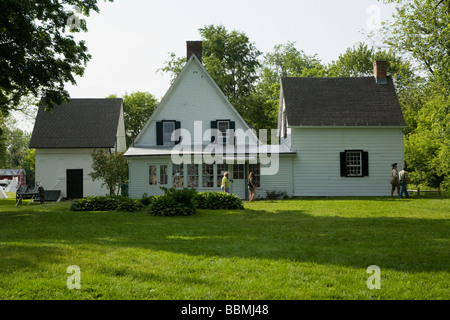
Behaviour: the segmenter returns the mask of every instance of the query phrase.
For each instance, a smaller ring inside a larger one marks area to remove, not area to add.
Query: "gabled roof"
[[[373,77],[344,78],[282,78],[282,91],[285,103],[289,127],[306,126],[368,126],[372,127],[395,126],[404,127],[406,125],[391,77],[387,77],[387,84],[377,84]]]
[[[169,99],[169,98],[180,84],[191,66],[194,64],[198,66],[211,84],[218,95],[222,100],[224,104],[241,124],[245,130],[251,129],[228,99],[220,88],[211,76],[197,56],[196,54],[192,54],[164,96],[161,100],[158,106],[152,114],[134,141],[137,146],[146,132],[149,128],[151,123],[156,120]],[[256,140],[258,139],[256,134],[252,134]]]
[[[122,99],[71,99],[70,103],[64,103],[60,105],[56,105],[51,112],[45,112],[42,106],[39,108],[34,127],[30,143],[30,148],[112,148],[116,145],[119,121],[122,108]]]
[[[0,176],[19,176],[21,173],[25,173],[25,170],[23,169],[0,169]]]

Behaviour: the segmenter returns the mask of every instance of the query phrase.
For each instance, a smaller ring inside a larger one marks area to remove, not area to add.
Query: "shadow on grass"
[[[328,216],[297,210],[287,210],[263,211],[259,210],[225,211],[200,210],[196,215],[188,217],[151,217],[144,213],[120,213],[116,212],[100,213],[82,213],[65,210],[58,212],[45,209],[45,205],[39,209],[34,207],[32,216],[26,214],[26,209],[0,212],[0,243],[17,242],[61,243],[79,245],[106,246],[113,248],[139,248],[197,256],[278,260],[336,265],[358,268],[366,268],[371,265],[377,265],[383,268],[410,272],[449,271],[449,219],[436,219],[393,217],[357,217]],[[26,247],[15,247],[22,255],[27,256],[33,253]],[[4,257],[5,249],[0,247],[0,258]],[[51,253],[43,253],[51,259]]]

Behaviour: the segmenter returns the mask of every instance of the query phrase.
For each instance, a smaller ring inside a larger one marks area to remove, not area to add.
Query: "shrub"
[[[289,198],[288,194],[284,191],[278,191],[274,190],[276,191],[267,191],[266,194],[266,200],[272,200],[283,199],[287,199]]]
[[[139,201],[142,206],[147,207],[152,201],[154,197],[155,196],[148,196],[147,192],[146,194],[145,192],[142,197]]]
[[[216,192],[204,192],[197,194],[196,199],[197,208],[202,209],[244,209],[243,202],[238,196],[231,194]]]
[[[80,199],[74,201],[71,206],[71,210],[78,211],[112,211],[112,210],[133,212],[137,210],[141,207],[140,203],[134,200],[124,196],[91,196],[91,197]]]
[[[169,189],[162,187],[160,188],[164,191],[164,195],[160,196],[156,196],[152,197],[151,202],[147,207],[147,211],[150,215],[157,216],[187,216],[196,213],[196,202],[195,202],[197,191],[194,189],[187,188],[181,189],[169,188]]]

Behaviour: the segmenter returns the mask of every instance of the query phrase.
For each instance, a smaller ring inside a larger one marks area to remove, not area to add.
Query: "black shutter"
[[[211,121],[211,129],[217,129],[217,121]],[[214,142],[216,138],[215,136],[217,132],[215,131],[217,130],[213,130],[211,137],[211,142]]]
[[[163,123],[161,122],[156,122],[156,135],[157,145],[163,145]]]
[[[369,152],[362,152],[362,175],[365,176],[369,176],[368,153]]]
[[[230,134],[230,139],[229,144],[233,144],[234,145],[236,144],[235,131],[235,123],[234,121],[230,121],[229,125],[230,131],[231,129]]]
[[[175,121],[175,130],[177,130],[181,128],[181,124],[180,121]],[[179,144],[181,141],[181,136],[179,132],[177,134],[178,140],[175,141],[175,144]]]
[[[341,152],[340,155],[340,165],[341,177],[346,177],[347,175],[346,155],[346,152]]]

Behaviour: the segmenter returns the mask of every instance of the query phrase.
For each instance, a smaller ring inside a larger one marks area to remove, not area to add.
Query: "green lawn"
[[[450,299],[450,228],[450,198],[430,196],[410,199],[372,198],[325,198],[245,203],[246,211],[200,210],[196,215],[188,217],[152,217],[143,212],[134,213],[114,212],[73,212],[69,210],[70,203],[51,203],[14,206],[14,200],[0,200],[0,299],[245,299]],[[67,267],[77,265],[81,271],[81,290],[70,290],[67,286]],[[372,275],[366,272],[370,265],[378,265],[381,271],[381,289],[368,290],[367,279]]]

